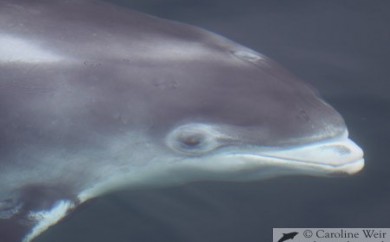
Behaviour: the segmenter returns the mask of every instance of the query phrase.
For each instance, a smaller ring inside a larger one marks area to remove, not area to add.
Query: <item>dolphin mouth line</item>
[[[314,162],[295,159],[282,158],[270,156],[263,156],[259,155],[258,157],[266,158],[270,160],[276,161],[278,163],[283,164],[290,163],[294,163],[294,166],[298,166],[297,167],[297,169],[312,168],[316,169],[316,170],[333,173],[341,173],[354,174],[360,171],[364,166],[364,160],[363,158],[345,163],[339,164],[331,164],[318,162]]]
[[[251,154],[242,154],[236,153],[235,155],[240,156],[245,159],[255,162],[259,161],[281,166],[295,170],[305,170],[319,174],[335,174],[339,173],[354,174],[361,170],[364,166],[363,151],[352,141],[346,137],[341,137],[338,139],[325,141],[312,144],[286,148],[286,149],[273,150],[258,152]]]

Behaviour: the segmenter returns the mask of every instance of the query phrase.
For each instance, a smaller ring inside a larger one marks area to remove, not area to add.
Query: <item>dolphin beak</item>
[[[294,169],[307,171],[313,173],[325,175],[344,174],[354,174],[361,170],[364,166],[363,152],[361,148],[359,147],[351,140],[345,136],[337,139],[307,145],[280,150],[266,151],[262,152],[261,156],[266,157],[278,163],[280,163]]]

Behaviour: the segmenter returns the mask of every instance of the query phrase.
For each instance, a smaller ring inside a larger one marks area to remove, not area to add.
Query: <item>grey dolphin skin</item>
[[[342,117],[331,107],[319,98],[314,90],[263,55],[217,35],[195,27],[149,16],[107,3],[89,0],[0,0],[0,242],[28,242],[35,238],[85,201],[123,187],[159,186],[205,180],[248,181],[293,174],[327,176],[338,174],[354,174],[364,166],[362,150],[350,140]]]

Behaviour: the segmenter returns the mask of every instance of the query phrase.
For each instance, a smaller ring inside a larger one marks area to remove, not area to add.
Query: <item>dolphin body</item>
[[[84,201],[122,187],[156,186],[182,183],[201,180],[226,180],[247,181],[292,174],[322,175],[351,174],[360,170],[364,163],[362,150],[350,140],[342,117],[331,107],[319,98],[316,92],[263,55],[217,35],[195,27],[153,17],[105,3],[91,0],[0,0],[0,242],[29,242]]]

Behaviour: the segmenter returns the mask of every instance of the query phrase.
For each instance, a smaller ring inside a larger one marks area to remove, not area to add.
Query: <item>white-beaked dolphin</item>
[[[149,16],[102,2],[90,0],[0,0],[0,242],[29,242],[84,201],[121,187],[169,185],[201,180],[255,180],[282,175],[297,174],[318,175],[351,174],[360,170],[364,164],[362,150],[350,140],[342,117],[331,107],[319,98],[316,92],[263,55],[217,35],[198,28]]]

